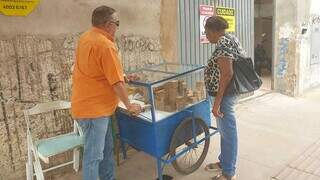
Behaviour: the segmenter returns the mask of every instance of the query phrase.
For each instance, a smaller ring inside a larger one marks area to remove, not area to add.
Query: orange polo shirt
[[[118,104],[119,100],[112,87],[116,83],[124,80],[123,71],[113,39],[108,33],[100,29],[94,27],[86,32],[80,37],[77,48],[75,64],[73,72],[72,99],[72,116],[77,119],[86,118],[95,118],[105,116],[109,116],[113,114]]]

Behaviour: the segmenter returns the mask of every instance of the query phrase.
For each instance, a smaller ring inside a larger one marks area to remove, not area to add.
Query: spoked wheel
[[[192,148],[172,162],[172,164],[176,171],[182,174],[191,174],[199,168],[203,162],[208,152],[210,142],[209,138],[205,140],[199,144],[195,143],[193,136],[193,128],[192,130],[193,125],[192,118],[186,118],[176,129],[172,137],[170,147],[170,152],[169,150],[170,157],[174,157],[176,155],[184,149],[188,147]],[[209,135],[209,129],[203,120],[199,118],[195,118],[194,123],[196,139],[197,142]],[[193,148],[190,147],[194,146]]]

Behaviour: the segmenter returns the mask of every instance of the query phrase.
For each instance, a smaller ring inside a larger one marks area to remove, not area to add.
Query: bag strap
[[[222,47],[218,48],[217,49],[228,51],[227,52],[237,56],[244,59],[248,58],[243,55],[235,52],[229,49]],[[233,44],[234,43],[236,46],[237,44],[234,40],[229,34],[228,34],[223,35],[225,36],[231,40]]]
[[[217,50],[222,50],[227,51],[227,52],[232,54],[241,58],[245,59],[248,57],[245,57],[245,56],[235,52],[229,49],[222,47],[218,48],[215,49]]]

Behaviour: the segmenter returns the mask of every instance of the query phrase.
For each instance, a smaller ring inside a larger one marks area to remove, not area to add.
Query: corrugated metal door
[[[199,6],[203,4],[204,5],[212,5],[214,0],[179,0],[179,29],[178,27],[179,33],[179,58],[181,63],[186,64],[205,64],[210,57],[215,47],[211,44],[200,44],[199,15]],[[254,53],[254,0],[217,0],[217,6],[221,6],[226,7],[235,8],[236,18],[236,35],[240,40],[248,55],[253,57]]]

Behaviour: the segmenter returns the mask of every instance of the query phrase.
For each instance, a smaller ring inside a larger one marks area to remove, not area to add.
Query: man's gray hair
[[[103,24],[111,20],[112,19],[112,15],[116,12],[116,10],[110,7],[106,6],[100,6],[95,9],[92,14],[92,25],[94,26],[98,26]]]

